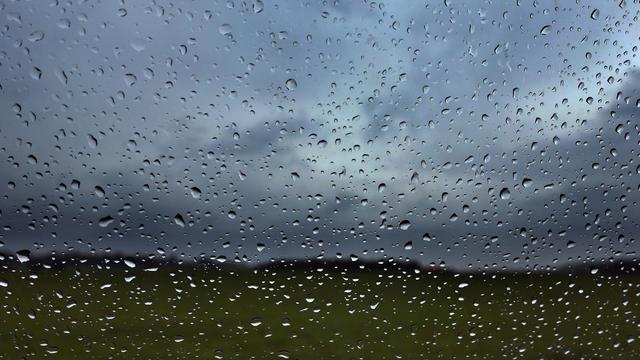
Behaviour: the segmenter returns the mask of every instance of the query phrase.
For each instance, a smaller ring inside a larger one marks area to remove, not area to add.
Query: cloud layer
[[[99,2],[57,3],[13,2],[1,5],[0,100],[0,148],[4,157],[0,237],[7,248],[41,251],[154,252],[254,261],[285,257],[406,258],[428,263],[468,267],[543,267],[561,262],[635,255],[639,190],[638,129],[640,78],[637,69],[637,11],[624,3],[579,2],[561,6],[552,1],[477,2],[473,1],[390,3],[364,2],[260,2]]]

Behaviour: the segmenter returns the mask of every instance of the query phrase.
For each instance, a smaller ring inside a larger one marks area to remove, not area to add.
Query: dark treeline
[[[374,260],[366,260],[334,259],[330,260],[318,259],[273,259],[267,262],[254,263],[207,258],[180,258],[175,256],[147,255],[128,256],[116,253],[110,254],[85,254],[75,253],[53,254],[35,254],[27,252],[9,253],[0,253],[0,271],[23,268],[36,269],[51,269],[55,270],[68,268],[87,267],[98,269],[132,269],[152,271],[162,268],[176,268],[200,270],[223,270],[230,271],[263,270],[267,271],[288,270],[308,271],[321,269],[325,270],[418,273],[424,272],[461,273],[561,273],[603,275],[636,275],[640,273],[640,265],[636,258],[601,259],[597,261],[567,263],[552,268],[514,269],[495,268],[487,269],[456,269],[443,266],[423,265],[415,261],[406,260],[400,261],[394,259]]]

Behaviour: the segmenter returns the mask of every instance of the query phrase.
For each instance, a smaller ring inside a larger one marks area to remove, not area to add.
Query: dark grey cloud
[[[187,256],[227,257],[257,261],[281,257],[391,257],[464,267],[535,267],[582,259],[619,256],[636,252],[638,185],[638,101],[640,90],[632,30],[634,9],[587,2],[560,6],[553,1],[499,3],[462,1],[389,4],[363,2],[289,3],[266,2],[258,13],[251,1],[170,3],[166,2],[102,2],[39,6],[32,2],[11,2],[1,6],[0,69],[0,150],[5,159],[0,181],[4,185],[0,236],[7,249],[32,248],[44,252],[54,250],[152,252],[159,248]],[[114,220],[102,228],[97,222],[108,215]],[[597,19],[589,18],[595,6],[601,11]],[[174,219],[178,213],[185,222],[182,227]]]

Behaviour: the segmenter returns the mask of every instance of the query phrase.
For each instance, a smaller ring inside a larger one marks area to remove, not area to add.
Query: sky
[[[638,5],[631,1],[343,1],[47,1],[0,2],[0,153],[4,162],[0,171],[0,251],[148,254],[252,263],[283,258],[312,259],[380,259],[467,268],[543,268],[568,262],[636,257],[640,209],[639,106],[640,90]]]

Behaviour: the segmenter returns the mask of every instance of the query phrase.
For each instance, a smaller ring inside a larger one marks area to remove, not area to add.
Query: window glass
[[[0,1],[0,288],[0,359],[463,359],[640,359],[638,244],[640,204],[640,133],[639,10],[637,1],[467,0],[412,1],[133,0]]]

